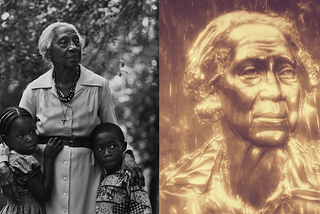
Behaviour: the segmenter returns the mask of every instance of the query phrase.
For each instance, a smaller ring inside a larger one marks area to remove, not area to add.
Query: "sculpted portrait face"
[[[222,106],[222,124],[229,127],[233,133],[258,146],[265,147],[279,147],[284,145],[288,142],[289,136],[295,129],[298,121],[299,102],[301,90],[297,75],[296,62],[290,47],[282,33],[276,29],[270,26],[257,24],[246,24],[237,27],[230,32],[229,38],[234,45],[234,50],[231,61],[231,68],[226,71],[222,77],[219,94]]]

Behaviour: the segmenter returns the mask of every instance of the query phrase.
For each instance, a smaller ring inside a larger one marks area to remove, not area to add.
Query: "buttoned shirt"
[[[107,80],[82,66],[80,66],[81,70],[80,77],[76,85],[74,98],[71,101],[69,106],[59,100],[52,75],[53,69],[50,70],[28,85],[22,96],[19,106],[28,110],[36,121],[36,125],[39,135],[50,136],[69,136],[73,135],[78,136],[89,136],[95,126],[101,123],[101,121],[106,122],[117,123],[115,114],[113,101]],[[63,123],[64,116],[67,120]]]

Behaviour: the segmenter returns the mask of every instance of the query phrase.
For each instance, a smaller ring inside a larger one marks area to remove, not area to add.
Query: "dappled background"
[[[158,129],[159,119],[158,115],[159,105],[158,96],[159,68],[158,45],[158,20],[159,6],[157,0],[40,0],[36,1],[26,0],[0,0],[0,110],[9,106],[18,105],[23,91],[27,84],[45,72],[48,67],[39,56],[37,48],[38,39],[43,29],[53,22],[62,21],[74,24],[86,40],[86,46],[83,52],[82,64],[86,67],[109,80],[115,103],[118,122],[125,132],[127,141],[135,150],[136,159],[143,169],[146,180],[146,187],[149,193],[155,213],[158,213],[158,163],[159,151]]]
[[[205,142],[214,136],[221,133],[220,126],[216,124],[206,124],[200,123],[194,113],[193,108],[195,104],[184,96],[182,83],[183,73],[186,67],[186,60],[187,52],[198,35],[212,19],[224,13],[236,10],[256,11],[275,15],[280,14],[295,22],[297,26],[302,39],[303,44],[313,57],[317,64],[320,65],[320,1],[302,0],[203,0],[160,0],[159,28],[160,30],[159,45],[160,67],[161,71],[159,96],[160,106],[160,171],[165,168],[175,163],[181,158],[201,147]],[[302,128],[301,135],[304,140],[311,132],[304,132]],[[314,135],[319,138],[319,130],[315,130]],[[316,121],[313,116],[307,116]],[[306,119],[305,115],[301,118]]]

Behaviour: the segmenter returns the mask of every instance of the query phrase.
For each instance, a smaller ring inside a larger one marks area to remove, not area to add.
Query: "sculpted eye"
[[[241,76],[247,79],[253,79],[259,77],[261,75],[261,71],[260,71],[254,67],[252,66],[248,66],[250,67],[246,67],[240,74],[240,76]]]
[[[294,69],[290,68],[286,68],[284,69],[279,72],[279,76],[282,78],[294,78],[296,77],[296,73]]]

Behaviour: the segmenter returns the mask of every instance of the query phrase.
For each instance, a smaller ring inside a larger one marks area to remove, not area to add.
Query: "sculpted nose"
[[[272,72],[268,73],[266,80],[261,90],[260,95],[261,100],[266,100],[266,99],[274,101],[280,101],[284,97],[281,91],[281,89],[280,84],[275,75],[273,72],[271,73]]]

